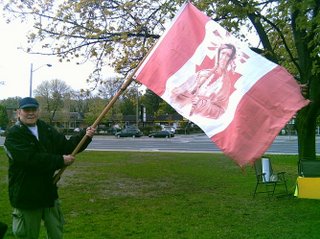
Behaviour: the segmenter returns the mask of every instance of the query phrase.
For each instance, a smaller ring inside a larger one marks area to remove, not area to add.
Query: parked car
[[[163,131],[153,132],[148,135],[150,136],[148,137],[155,138],[169,138],[174,137],[174,134],[166,130],[161,130]]]
[[[143,136],[143,134],[139,129],[135,128],[126,128],[120,131],[121,132],[117,132],[116,131],[115,136],[119,138],[122,137],[139,137]]]
[[[163,129],[162,130],[171,132],[171,133],[175,134],[175,128],[170,126],[163,126]]]

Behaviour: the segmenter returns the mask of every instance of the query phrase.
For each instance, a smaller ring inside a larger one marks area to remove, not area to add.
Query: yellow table
[[[316,199],[320,199],[320,177],[300,177],[300,175],[297,179],[297,181],[294,196],[298,197],[299,198]]]

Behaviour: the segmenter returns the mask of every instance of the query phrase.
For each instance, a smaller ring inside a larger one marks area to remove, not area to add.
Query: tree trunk
[[[317,114],[314,113],[315,109],[314,103],[310,103],[309,105],[299,111],[297,115],[296,122],[296,127],[298,135],[298,143],[299,159],[308,160],[315,160],[316,158],[316,145],[315,136],[316,124]]]

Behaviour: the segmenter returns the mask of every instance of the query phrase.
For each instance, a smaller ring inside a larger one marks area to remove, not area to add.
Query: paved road
[[[198,152],[222,152],[217,147],[207,136],[202,134],[203,135],[194,135],[190,136],[178,135],[176,137],[169,139],[153,139],[145,137],[139,138],[122,138],[118,139],[111,136],[107,137],[95,137],[95,140],[89,145],[89,149],[102,150],[114,150],[149,151],[175,151]],[[272,144],[267,151],[267,153],[275,153],[294,154],[298,154],[297,140],[297,136],[278,136]],[[320,137],[317,141],[317,152],[320,152]]]
[[[96,137],[94,141],[89,145],[88,149],[113,150],[150,151],[186,151],[193,152],[191,151],[200,152],[213,152],[221,151],[204,135],[195,135],[189,136],[177,135],[173,138],[166,139],[164,138],[150,138],[145,136],[140,138],[116,138],[112,136],[106,137]]]
[[[159,151],[168,152],[173,151],[196,152],[221,152],[210,140],[207,136],[203,134],[197,135],[176,135],[176,137],[168,139],[157,139],[149,138],[145,136],[140,138],[116,138],[113,136],[95,136],[94,139],[89,146],[88,149],[94,150],[117,151]],[[297,136],[278,136],[272,144],[267,151],[267,153],[273,153],[294,154],[298,154],[297,140]],[[318,154],[320,151],[320,137],[318,137],[316,146]],[[0,146],[2,146],[4,141],[4,137],[0,137]]]

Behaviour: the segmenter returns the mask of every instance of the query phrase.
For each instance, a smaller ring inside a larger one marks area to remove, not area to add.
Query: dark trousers
[[[5,224],[1,222],[0,223],[0,239],[4,238],[4,236],[8,228],[9,227]]]

